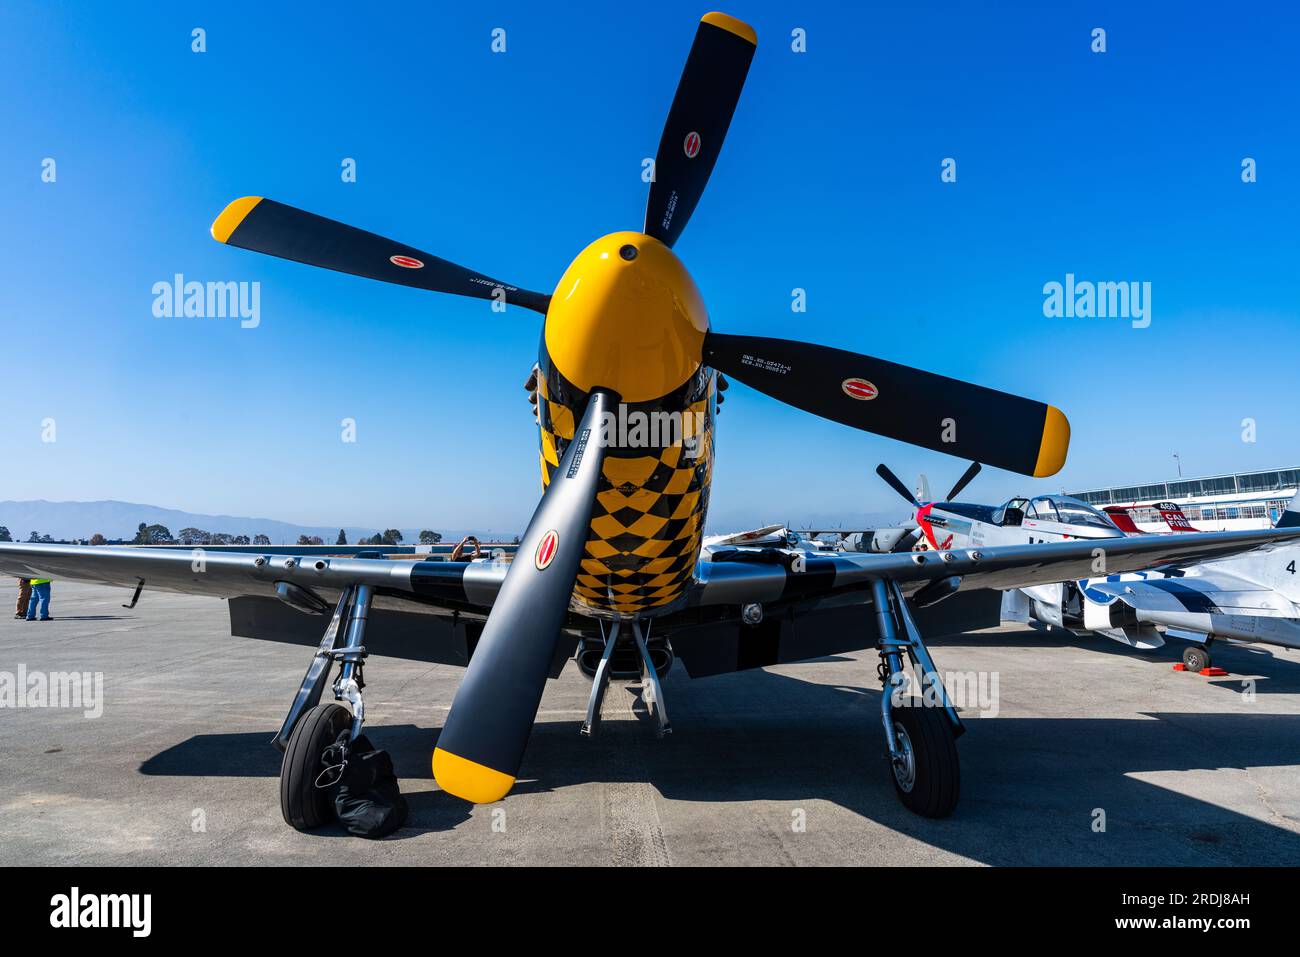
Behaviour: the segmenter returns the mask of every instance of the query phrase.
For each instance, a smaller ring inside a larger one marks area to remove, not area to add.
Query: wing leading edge
[[[957,576],[963,588],[1010,589],[1201,562],[1300,542],[1299,527],[1175,536],[1162,535],[913,553],[819,555],[780,550],[736,550],[699,563],[697,580],[687,598],[688,606],[742,604],[817,595],[885,579],[897,581],[910,593],[932,582]],[[387,592],[438,606],[490,608],[509,564],[342,558],[146,548],[0,543],[0,575],[63,578],[131,588],[143,579],[147,588],[228,598],[247,596],[275,597],[280,582],[299,586],[330,602],[348,584],[369,584]]]
[[[792,551],[737,551],[715,556],[713,562],[701,562],[698,585],[688,598],[689,605],[739,604],[783,600],[868,585],[875,578],[897,581],[909,595],[931,583],[956,576],[962,589],[989,588],[1003,590],[1210,561],[1260,549],[1271,549],[1300,542],[1300,527],[1177,536],[1161,535],[910,553],[872,554],[800,555]]]
[[[264,554],[221,550],[25,544],[0,544],[0,574],[17,577],[49,577],[133,588],[143,579],[146,588],[225,598],[278,596],[280,583],[291,584],[331,604],[346,585],[368,584],[390,595],[409,596],[412,600],[449,607],[490,608],[508,563],[457,563],[438,561],[341,558],[315,555]]]

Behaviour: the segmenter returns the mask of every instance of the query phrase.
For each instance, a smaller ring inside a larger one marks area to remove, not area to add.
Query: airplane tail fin
[[[1115,526],[1127,534],[1143,534],[1133,520],[1127,509],[1121,506],[1108,506],[1104,510]]]
[[[1167,523],[1173,532],[1195,532],[1200,531],[1193,527],[1178,505],[1170,502],[1160,502],[1153,506],[1160,514],[1162,519]]]
[[[1294,497],[1277,521],[1275,527],[1280,528],[1287,528],[1300,527],[1300,492]]]

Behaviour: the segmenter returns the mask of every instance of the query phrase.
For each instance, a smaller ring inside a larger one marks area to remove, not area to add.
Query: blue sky
[[[521,386],[536,353],[540,317],[311,269],[215,244],[207,227],[228,200],[261,194],[389,236],[520,285],[549,291],[573,255],[597,235],[642,224],[641,159],[652,154],[703,4],[572,4],[549,14],[538,5],[320,4],[309,18],[269,3],[59,4],[8,0],[0,13],[0,209],[0,316],[8,349],[0,384],[0,499],[124,499],[200,511],[352,525],[521,529],[538,497],[535,430]],[[739,2],[725,9],[755,25],[760,45],[722,157],[677,251],[699,283],[715,329],[832,344],[1054,402],[1070,415],[1075,440],[1062,476],[1037,482],[989,469],[969,491],[972,499],[1172,477],[1176,450],[1188,475],[1300,463],[1293,366],[1300,330],[1300,138],[1294,101],[1296,14],[1287,8],[1199,14],[1180,4],[836,5]],[[870,472],[882,460],[907,479],[924,470],[940,492],[965,463],[816,420],[737,385],[721,417],[711,526],[856,519],[901,505]],[[178,272],[193,280],[261,281],[261,326],[243,330],[236,319],[155,319],[151,287]],[[1083,279],[1152,283],[1152,322],[1044,318],[1042,285],[1070,272]],[[1241,183],[1242,158],[1258,161],[1258,183]],[[807,289],[808,312],[790,312],[792,288]],[[357,443],[340,442],[342,418],[357,419]],[[207,53],[190,52],[192,28],[207,30]],[[1107,30],[1107,53],[1090,52],[1092,28]],[[342,158],[357,159],[357,183],[340,181]],[[957,183],[940,182],[943,158],[957,159]],[[807,53],[790,51],[793,28],[807,30]],[[506,29],[507,53],[490,52],[494,27]],[[57,182],[41,182],[42,158],[57,160]],[[1244,417],[1257,420],[1258,442],[1240,440]],[[55,420],[56,442],[42,442],[44,419]]]

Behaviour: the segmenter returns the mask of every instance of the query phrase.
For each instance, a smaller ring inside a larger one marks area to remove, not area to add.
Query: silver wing
[[[249,596],[277,598],[279,583],[289,583],[331,605],[343,588],[351,584],[369,584],[388,593],[410,596],[415,602],[426,596],[455,603],[489,607],[507,565],[488,563],[456,563],[437,561],[340,558],[312,554],[290,555],[196,548],[49,545],[0,543],[0,573],[17,577],[59,578],[130,587],[143,580],[147,588],[226,598]]]
[[[939,552],[831,555],[779,549],[738,549],[713,552],[708,561],[701,561],[684,606],[667,612],[661,630],[672,633],[692,674],[813,657],[871,644],[857,625],[874,580],[894,581],[920,602],[946,595],[957,588],[1001,590],[1210,560],[1299,541],[1300,528],[1174,536],[1146,536]],[[366,584],[375,588],[374,650],[378,653],[460,664],[466,663],[509,565],[503,562],[465,563],[419,560],[363,559],[216,550],[0,543],[0,575],[87,581],[131,588],[144,581],[144,588],[229,598],[233,634],[315,645],[339,596],[347,586]],[[739,630],[742,607],[755,604],[788,608],[792,624],[768,653],[744,646]],[[690,666],[686,644],[707,639],[725,645],[717,664]],[[817,611],[838,630],[831,644],[817,637],[811,614],[803,632],[793,632],[793,619]],[[575,614],[565,629],[576,635],[595,626]],[[719,639],[719,625],[732,630]]]
[[[712,552],[712,561],[700,562],[697,585],[688,598],[690,606],[663,623],[661,631],[671,631],[674,651],[692,677],[855,652],[874,645],[877,638],[871,606],[871,583],[879,578],[894,582],[911,599],[920,632],[935,636],[995,626],[1001,621],[1001,590],[1076,580],[1104,571],[1113,574],[1210,560],[1251,551],[1268,550],[1296,542],[1295,530],[1265,530],[1177,536],[1150,536],[915,553],[829,555],[782,550],[739,549]],[[747,603],[762,604],[752,611],[757,621],[742,622],[736,613]]]
[[[226,549],[49,545],[0,543],[0,574],[83,581],[132,588],[143,582],[145,592],[160,590],[228,599],[232,635],[311,645],[318,643],[341,593],[351,585],[370,585],[374,590],[372,621],[377,653],[449,664],[466,664],[509,564],[501,563],[342,558],[322,555],[315,549],[304,549],[302,554],[270,554]]]
[[[910,595],[928,585],[952,577],[960,578],[960,588],[1005,590],[1220,559],[1252,551],[1272,549],[1300,541],[1300,529],[1266,529],[1177,536],[1153,535],[1010,546],[886,554],[807,554],[802,558],[794,551],[735,550],[714,553],[710,562],[701,562],[697,586],[688,599],[691,604],[702,605],[773,601],[794,596],[866,587],[874,579],[894,580]]]
[[[959,576],[963,588],[1009,589],[1214,560],[1300,541],[1300,528],[1204,533],[1193,536],[1151,535],[1099,540],[895,554],[825,554],[768,549],[715,552],[709,561],[701,561],[687,605],[740,605],[865,586],[875,579],[894,580],[911,592],[939,580]],[[314,555],[274,555],[216,550],[0,543],[0,575],[60,578],[131,587],[143,580],[147,588],[221,597],[284,597],[281,583],[291,584],[329,605],[347,585],[370,584],[390,596],[448,609],[489,609],[509,565],[502,562],[458,563],[438,561],[339,558]]]

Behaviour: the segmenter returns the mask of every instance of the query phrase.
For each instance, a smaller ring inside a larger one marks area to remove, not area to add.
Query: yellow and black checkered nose
[[[654,454],[629,457],[610,455],[605,461],[586,548],[576,580],[575,596],[588,605],[631,617],[671,603],[681,596],[691,579],[700,547],[711,479],[712,455],[711,430],[703,429],[692,444],[681,443],[654,450]],[[709,401],[708,395],[690,408],[704,423]]]
[[[682,391],[683,422],[692,423],[680,440],[647,449],[611,447],[605,459],[591,519],[588,538],[575,583],[574,596],[588,607],[622,616],[637,616],[672,603],[686,591],[697,561],[707,509],[713,458],[711,409],[713,377],[700,373]],[[573,433],[572,410],[551,396],[556,385],[553,369],[551,377],[539,376],[542,480],[547,485]]]

